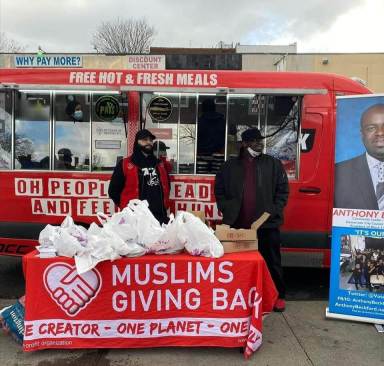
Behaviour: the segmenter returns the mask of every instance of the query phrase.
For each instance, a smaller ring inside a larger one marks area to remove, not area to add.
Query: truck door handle
[[[306,193],[315,194],[319,194],[321,191],[321,189],[317,187],[301,187],[299,190],[299,192]]]

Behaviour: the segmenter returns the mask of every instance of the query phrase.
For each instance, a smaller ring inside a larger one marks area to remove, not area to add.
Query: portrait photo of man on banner
[[[337,98],[335,153],[334,194],[332,233],[331,276],[329,307],[326,316],[376,323],[384,323],[384,96],[372,95]]]

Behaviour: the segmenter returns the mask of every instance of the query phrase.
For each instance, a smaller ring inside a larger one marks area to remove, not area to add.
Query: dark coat
[[[266,212],[270,213],[270,217],[262,226],[262,228],[272,228],[279,227],[283,222],[283,210],[287,202],[289,193],[289,188],[287,176],[280,160],[268,155],[262,154],[254,159],[256,177],[255,181],[256,199],[256,206],[255,218],[259,217],[262,213]],[[215,194],[218,207],[223,215],[223,224],[233,225],[238,217],[241,207],[243,197],[244,183],[244,168],[241,158],[235,158],[226,162],[216,176],[215,185]]]
[[[339,208],[361,209],[378,210],[378,205],[366,157],[366,153],[349,160],[338,163],[335,166],[335,180],[334,203],[334,207]]]

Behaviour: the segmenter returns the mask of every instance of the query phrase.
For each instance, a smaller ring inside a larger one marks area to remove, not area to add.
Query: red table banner
[[[262,316],[271,311],[276,300],[277,293],[265,263],[258,251],[228,254],[218,259],[195,257],[184,254],[165,256],[149,255],[137,258],[124,258],[111,262],[102,262],[92,270],[82,275],[78,275],[73,259],[64,257],[38,258],[36,251],[24,256],[23,262],[26,284],[24,352],[50,348],[129,348],[171,346],[200,346],[245,347],[245,356],[249,357],[262,343]]]

